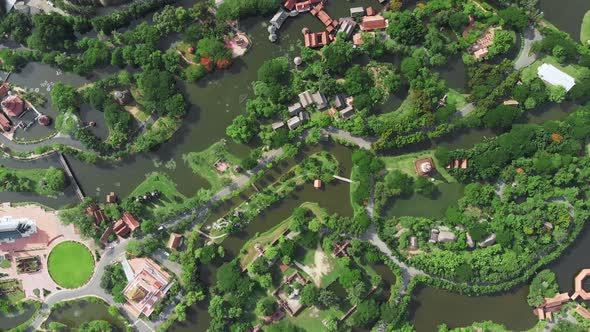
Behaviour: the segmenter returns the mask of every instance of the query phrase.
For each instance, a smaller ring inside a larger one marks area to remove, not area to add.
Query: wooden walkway
[[[343,177],[337,175],[333,175],[333,177],[339,180],[350,183],[354,183],[353,182],[351,179]]]
[[[76,194],[81,201],[83,201],[85,197],[84,193],[83,192],[78,183],[78,182],[69,165],[62,153],[59,153],[59,159],[64,169],[64,170],[70,181],[74,187]]]

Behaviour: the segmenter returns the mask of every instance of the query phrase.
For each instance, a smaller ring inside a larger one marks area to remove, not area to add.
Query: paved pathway
[[[374,140],[359,136],[353,135],[346,131],[333,127],[329,127],[321,130],[323,133],[346,141],[357,145],[362,148],[370,150],[372,144]]]
[[[465,117],[466,116],[475,110],[475,106],[473,103],[469,103],[455,113],[456,117],[457,116]]]
[[[398,259],[392,252],[385,242],[382,241],[378,235],[375,223],[373,222],[365,234],[361,235],[361,239],[369,242],[375,246],[393,262],[400,267],[403,280],[398,296],[399,299],[404,294],[407,286],[412,278],[419,275],[427,275],[425,272],[410,266]],[[371,185],[370,195],[367,207],[367,213],[372,221],[374,217],[374,177],[372,176],[370,181]]]
[[[24,152],[30,152],[34,151],[38,147],[51,145],[56,144],[63,144],[70,147],[81,150],[88,150],[79,141],[74,139],[67,135],[60,134],[56,135],[56,136],[41,142],[28,144],[21,144],[10,140],[3,135],[0,135],[0,145],[7,147],[14,151]]]
[[[50,294],[46,297],[41,309],[36,318],[27,330],[32,331],[40,328],[40,326],[46,318],[46,316],[50,311],[51,306],[59,302],[70,300],[83,297],[92,296],[98,297],[103,299],[110,303],[115,303],[112,296],[106,293],[100,286],[100,282],[106,267],[125,254],[125,248],[130,239],[126,239],[119,242],[114,248],[106,249],[102,254],[101,259],[96,266],[94,275],[87,284],[80,288],[72,290],[65,290]],[[141,320],[130,317],[126,317],[131,321],[131,325],[135,325],[138,331],[143,332],[152,331],[154,328],[152,322],[138,322]]]
[[[531,49],[534,42],[542,39],[541,33],[535,28],[531,26],[526,28],[523,33],[524,39],[524,45],[522,50],[520,51],[518,59],[515,60],[514,64],[514,68],[517,70],[524,68],[530,65],[537,59],[536,54],[531,53]]]

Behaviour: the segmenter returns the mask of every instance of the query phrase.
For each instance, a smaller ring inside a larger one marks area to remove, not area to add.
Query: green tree
[[[498,129],[505,129],[510,128],[512,124],[516,119],[520,117],[521,113],[520,109],[514,106],[500,105],[495,108],[491,110],[487,111],[483,118],[483,121],[486,127]]]
[[[243,115],[239,115],[233,120],[231,125],[226,128],[226,134],[230,137],[237,142],[242,143],[247,143],[253,138],[256,133],[256,123],[250,118]]]
[[[301,291],[300,296],[300,302],[302,305],[309,306],[314,305],[317,303],[319,294],[318,290],[313,283],[307,283],[309,284],[305,285]]]
[[[95,321],[86,322],[81,325],[78,329],[78,331],[83,332],[107,332],[114,331],[113,327],[108,321],[100,320],[93,320]]]
[[[268,316],[272,315],[275,311],[277,306],[277,302],[275,298],[271,297],[265,297],[263,298],[257,302],[256,309],[256,314],[259,316]]]
[[[326,69],[333,73],[342,73],[349,67],[352,62],[353,55],[354,49],[351,43],[346,41],[347,40],[343,38],[339,38],[336,42],[329,44],[322,48],[322,63]]]
[[[522,31],[522,30],[529,25],[529,19],[525,12],[520,9],[516,7],[509,7],[499,11],[498,14],[504,22],[504,27],[514,30],[518,32]]]
[[[387,30],[388,32],[394,40],[405,45],[414,45],[420,42],[426,33],[426,29],[419,18],[414,15],[412,11],[404,11],[404,12],[395,14],[392,18]]]
[[[64,50],[73,46],[73,42],[75,39],[73,26],[67,18],[68,17],[55,13],[51,13],[47,14],[38,14],[33,16],[33,23],[35,28],[31,36],[26,40],[29,47],[43,51],[60,50]]]
[[[552,297],[556,294],[558,290],[558,286],[555,274],[550,270],[546,269],[539,272],[533,279],[530,286],[527,301],[530,306],[536,307],[542,304],[545,297]]]

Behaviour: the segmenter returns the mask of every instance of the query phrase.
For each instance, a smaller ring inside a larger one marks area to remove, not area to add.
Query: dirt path
[[[321,280],[323,276],[331,272],[333,268],[332,267],[329,262],[326,254],[318,244],[318,246],[315,251],[314,256],[314,265],[310,266],[304,265],[298,262],[294,262],[297,266],[311,277],[317,287],[321,287]]]

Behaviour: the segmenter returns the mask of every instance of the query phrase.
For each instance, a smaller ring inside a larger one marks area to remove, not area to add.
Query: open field
[[[588,11],[584,16],[581,27],[580,36],[580,40],[582,44],[587,45],[590,40],[590,11]]]
[[[132,197],[143,195],[146,193],[158,190],[162,193],[161,197],[153,202],[144,204],[149,213],[156,209],[169,207],[182,202],[187,198],[177,190],[176,185],[169,177],[162,173],[154,172],[149,175],[143,182],[136,187],[130,195]]]
[[[49,256],[47,264],[50,276],[59,285],[66,288],[76,288],[85,284],[91,277],[94,271],[94,259],[88,248],[79,242],[71,241],[61,243],[54,247]]]
[[[414,160],[427,157],[431,157],[434,161],[437,170],[437,174],[441,176],[444,182],[451,183],[457,182],[447,171],[442,164],[438,161],[434,155],[434,150],[426,150],[420,152],[412,153],[399,156],[387,157],[383,157],[387,170],[390,171],[397,169],[413,177],[417,177],[418,175],[414,168]],[[439,183],[443,181],[435,177],[436,181],[435,183]]]

